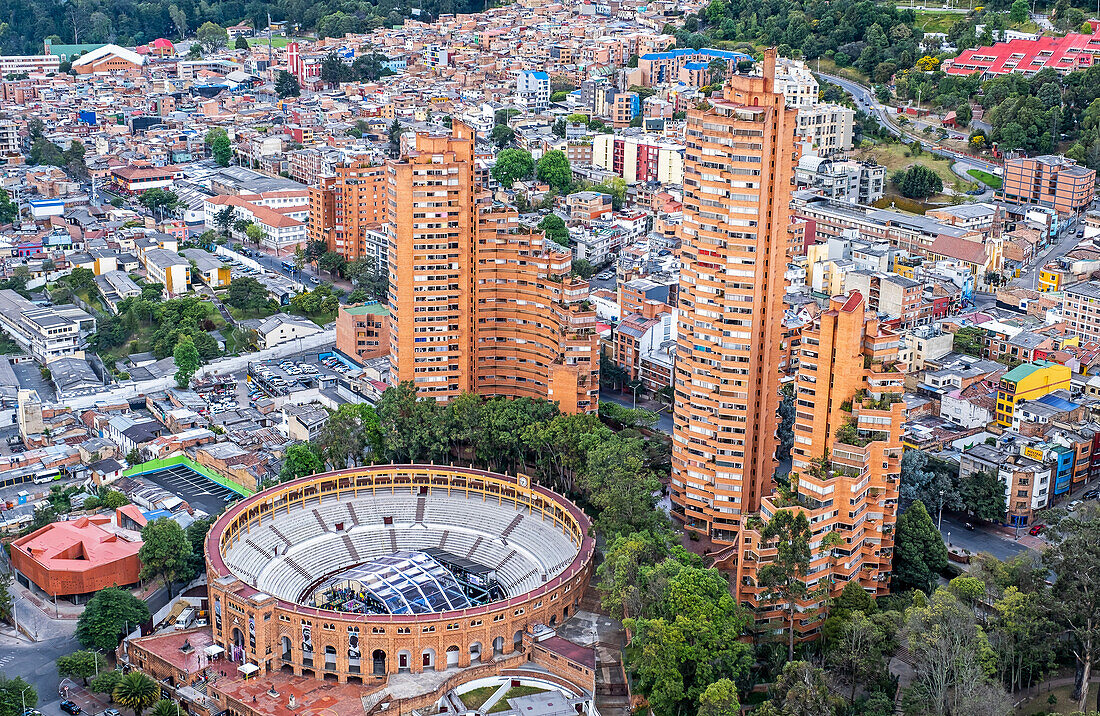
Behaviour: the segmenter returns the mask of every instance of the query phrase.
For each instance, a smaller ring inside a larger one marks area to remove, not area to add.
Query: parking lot
[[[234,492],[214,482],[185,465],[178,465],[166,469],[134,476],[144,481],[153,483],[175,494],[194,508],[200,509],[212,516],[221,512],[228,503],[241,497]]]
[[[278,361],[270,361],[249,365],[249,399],[254,400],[265,395],[272,396],[285,395],[301,389],[314,387],[319,384],[332,386],[341,375],[348,375],[360,370],[350,366],[335,356],[322,354],[324,358],[320,357],[315,354],[305,354]]]

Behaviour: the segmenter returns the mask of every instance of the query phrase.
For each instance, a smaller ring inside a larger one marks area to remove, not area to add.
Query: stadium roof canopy
[[[320,586],[317,592],[345,587],[367,592],[380,602],[389,614],[422,614],[469,608],[473,605],[463,592],[452,573],[430,556],[422,552],[401,551],[371,561],[334,576]]]

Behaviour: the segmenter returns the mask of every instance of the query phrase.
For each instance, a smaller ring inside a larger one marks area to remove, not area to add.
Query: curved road
[[[1001,169],[997,164],[965,154],[941,147],[922,137],[910,134],[901,129],[893,123],[888,108],[877,101],[872,90],[856,82],[836,76],[819,72],[818,75],[835,84],[852,96],[858,108],[876,118],[885,129],[896,137],[918,141],[924,150],[937,155],[947,157],[957,162],[991,173]]]

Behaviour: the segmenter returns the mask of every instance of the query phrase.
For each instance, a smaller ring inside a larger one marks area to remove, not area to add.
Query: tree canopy
[[[99,649],[105,651],[113,651],[127,633],[146,621],[150,615],[146,604],[129,593],[117,587],[109,587],[96,593],[86,605],[77,622],[76,635],[81,645],[88,649]]]

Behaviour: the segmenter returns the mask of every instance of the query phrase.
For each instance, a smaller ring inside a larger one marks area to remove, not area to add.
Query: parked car
[[[320,284],[320,280],[316,277],[314,276],[310,276],[309,278],[309,282],[315,285]]]
[[[1085,500],[1092,499],[1097,499],[1100,495],[1100,488],[1096,488],[1088,491],[1082,496]]]
[[[1067,510],[1070,511],[1074,511],[1078,506],[1082,504],[1082,500],[1074,500],[1069,503]]]
[[[82,713],[82,709],[74,702],[70,700],[65,700],[60,703],[60,709],[65,712],[73,716]]]
[[[1046,528],[1046,524],[1039,524],[1032,526],[1028,533],[1032,536],[1036,536],[1040,534]]]

